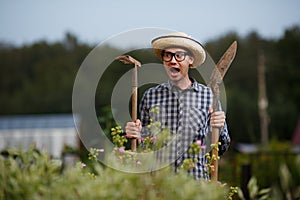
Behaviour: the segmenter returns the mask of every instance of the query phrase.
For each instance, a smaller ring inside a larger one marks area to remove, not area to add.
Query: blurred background
[[[0,0],[0,149],[22,146],[26,147],[33,143],[40,148],[46,148],[54,157],[59,157],[65,149],[76,149],[80,147],[73,121],[72,110],[72,90],[77,71],[85,58],[95,46],[108,38],[125,31],[147,27],[158,27],[185,32],[200,41],[216,63],[227,48],[235,39],[238,43],[237,55],[224,80],[227,98],[227,119],[232,141],[231,149],[220,162],[220,176],[226,181],[234,183],[247,183],[249,177],[253,175],[260,177],[259,181],[262,186],[268,186],[275,179],[281,162],[291,163],[299,152],[300,138],[300,57],[300,2],[296,0],[278,1],[269,0],[261,1],[257,0],[247,1],[232,0],[224,1],[197,1],[193,2],[173,1],[85,1],[39,1],[31,0],[17,1]],[[113,71],[106,77],[112,77],[111,83],[103,86],[96,96],[96,109],[99,115],[99,120],[109,130],[114,122],[111,118],[109,95],[117,78],[112,75],[117,73]],[[148,52],[140,52],[139,57],[154,57]],[[114,47],[102,47],[108,49],[107,52],[119,50]],[[299,176],[294,178],[299,181]]]

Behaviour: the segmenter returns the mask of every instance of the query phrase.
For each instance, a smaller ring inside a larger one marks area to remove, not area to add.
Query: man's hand
[[[125,130],[127,138],[134,138],[138,139],[142,136],[140,136],[141,130],[142,128],[141,123],[139,119],[137,119],[136,122],[127,122],[126,127],[125,125]]]
[[[213,112],[213,110],[214,109],[210,108],[209,111],[211,115],[210,118],[210,125],[215,128],[222,128],[224,126],[226,117],[224,112],[223,111],[219,111]]]

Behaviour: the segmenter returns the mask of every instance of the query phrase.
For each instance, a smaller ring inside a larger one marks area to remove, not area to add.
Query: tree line
[[[290,140],[299,118],[300,98],[300,58],[300,27],[296,26],[286,29],[284,35],[279,38],[263,38],[254,31],[243,37],[234,32],[230,32],[219,38],[206,42],[204,47],[216,63],[227,48],[235,39],[238,43],[238,49],[236,57],[224,79],[224,83],[226,87],[227,105],[227,121],[233,140],[237,142],[260,142],[260,128],[258,110],[258,87],[257,74],[258,56],[262,51],[265,57],[266,76],[266,88],[268,100],[269,132],[270,139]],[[52,43],[41,41],[28,45],[18,47],[2,42],[0,46],[0,115],[60,113],[72,113],[72,93],[74,81],[79,68],[82,63],[94,46],[79,42],[74,35],[67,33],[63,41]],[[109,99],[111,90],[121,74],[130,68],[112,68],[105,72],[107,80],[101,81],[108,84],[99,86],[96,96],[96,111],[110,113],[105,110],[110,103]],[[150,60],[155,58],[150,50],[131,52],[138,57]],[[107,53],[121,51],[116,48],[105,46]]]

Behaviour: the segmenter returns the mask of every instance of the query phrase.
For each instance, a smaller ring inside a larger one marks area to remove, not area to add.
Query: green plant
[[[213,163],[215,160],[219,160],[221,158],[218,156],[216,156],[211,153],[206,153],[206,158],[208,162],[206,165],[208,170],[207,171],[206,173],[210,174],[214,169]],[[219,151],[219,147],[218,146],[222,144],[219,142],[215,144],[211,144],[211,148],[214,149],[216,149],[217,153]]]
[[[146,199],[230,199],[234,199],[236,194],[239,189],[236,187],[230,187],[224,184],[202,180],[196,180],[186,175],[185,169],[175,174],[168,167],[148,173],[126,173],[101,165],[98,160],[100,154],[104,153],[104,149],[90,148],[87,162],[78,162],[76,166],[71,167],[61,170],[62,164],[60,160],[52,160],[50,156],[45,152],[41,152],[32,146],[26,152],[19,149],[8,149],[6,154],[0,158],[0,185],[2,189],[0,192],[0,199],[73,199]],[[112,152],[105,152],[112,160],[123,166],[130,168],[145,164],[144,160],[140,160],[137,153],[150,153],[164,147],[166,141],[174,139],[169,134],[169,129],[159,129],[160,123],[153,122],[149,128],[155,132],[151,135],[143,140],[143,148],[138,148],[138,152],[133,152],[125,148],[128,140],[121,127],[116,127],[111,129],[112,140],[114,141],[115,147]],[[188,150],[191,155],[200,153],[205,147],[199,141],[195,141]],[[188,169],[192,169],[196,161],[195,159],[188,159],[184,161],[183,168]],[[251,187],[253,191],[253,195],[262,195],[254,188],[256,182],[253,182]],[[218,159],[211,156],[206,158],[209,160]],[[218,148],[218,144],[214,144],[211,148]]]
[[[131,152],[131,150],[125,150],[124,145],[127,141],[128,142],[123,134],[124,132],[120,126],[111,129],[111,133],[115,147],[113,151],[114,159],[110,157],[110,161],[114,163],[121,163],[122,165],[126,165],[130,168],[139,167],[138,165],[145,165],[144,162],[135,157],[137,153],[146,153],[153,152],[160,149],[167,143],[173,139],[170,135],[169,129],[160,129],[161,123],[150,119],[150,123],[148,127],[150,131],[150,136],[141,139],[142,143],[141,147],[139,147],[137,152]],[[191,157],[184,160],[181,169],[184,169],[180,172],[180,176],[187,175],[182,171],[191,170],[194,168],[197,161],[196,155],[197,155],[207,147],[201,145],[201,140],[197,140],[189,146],[188,152]],[[219,183],[213,183],[229,191],[226,199],[232,199],[237,192],[239,187],[234,187],[226,188],[226,184],[222,184],[218,182]],[[213,168],[213,161],[221,158],[218,156],[211,155],[207,152],[206,157],[208,161],[207,165],[208,171],[205,173],[210,173]],[[219,151],[219,147],[220,143],[215,144],[211,144],[212,149]],[[159,112],[158,108],[153,108],[150,112],[154,113],[154,114]],[[201,180],[202,184],[204,183],[211,184],[210,181]],[[91,153],[96,151],[90,151]]]
[[[300,162],[300,155],[299,155],[295,158],[294,163],[294,168],[290,167],[285,163],[281,163],[279,170],[279,182],[272,185],[272,197],[277,200],[281,199],[285,199],[289,200],[294,199],[300,199],[300,179],[299,181],[300,173],[300,168],[299,170]]]
[[[260,189],[257,183],[257,179],[254,177],[252,177],[249,181],[247,186],[249,191],[249,198],[252,200],[263,200],[270,199],[270,188]],[[240,199],[245,200],[244,194],[243,194],[242,190],[238,189],[238,195]]]
[[[2,189],[0,195],[0,199],[38,199],[42,197],[45,191],[52,187],[55,182],[60,177],[61,161],[52,160],[48,154],[44,151],[41,152],[31,145],[25,153],[21,150],[13,149],[9,148],[5,157],[0,157],[0,185]]]
[[[177,174],[171,174],[168,168],[151,173],[141,174],[120,172],[107,167],[102,167],[96,158],[103,150],[95,149],[91,149],[89,156],[91,161],[87,164],[80,162],[74,167],[68,168],[61,172],[61,162],[54,160],[45,152],[38,152],[35,148],[31,147],[25,151],[18,149],[9,149],[6,157],[0,156],[0,184],[1,188],[0,195],[0,199],[10,200],[17,199],[53,199],[58,200],[62,199],[66,200],[93,199],[119,199],[130,200],[141,199],[145,200],[182,199],[223,199],[226,195],[228,190],[218,184],[197,181],[181,173]],[[94,173],[88,165],[92,165]]]
[[[111,134],[113,142],[115,146],[121,148],[119,147],[124,147],[125,143],[129,142],[128,141],[124,133],[124,132],[120,126],[115,126],[117,127],[111,128]]]

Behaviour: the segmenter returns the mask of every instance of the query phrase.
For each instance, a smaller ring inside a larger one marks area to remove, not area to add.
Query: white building
[[[8,116],[0,116],[0,151],[8,147],[13,147],[17,148],[21,147],[24,149],[26,149],[31,145],[35,144],[38,149],[42,150],[46,150],[48,153],[57,158],[61,156],[62,149],[66,145],[77,149],[79,145],[78,135],[77,134],[74,121],[72,114],[57,114],[53,115],[30,115]]]

